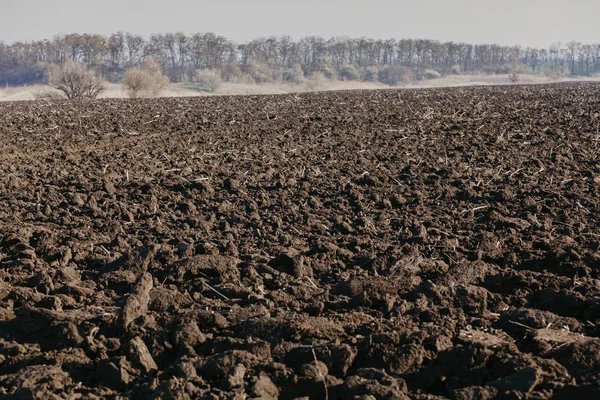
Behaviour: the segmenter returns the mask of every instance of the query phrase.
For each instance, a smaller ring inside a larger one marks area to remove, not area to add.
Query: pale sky
[[[430,0],[311,0],[299,1],[277,0],[56,0],[0,0],[0,40],[8,43],[49,38],[58,33],[93,33],[108,34],[120,31],[136,33],[146,37],[153,33],[182,32],[187,33],[212,32],[240,43],[259,37],[275,35],[289,35],[295,38],[313,35],[325,37],[342,36],[380,38],[421,38],[472,43],[495,43],[499,44],[548,47],[552,43],[574,40],[589,43],[600,43],[600,0]]]

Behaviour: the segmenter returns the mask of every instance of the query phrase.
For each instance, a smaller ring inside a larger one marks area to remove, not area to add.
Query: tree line
[[[574,42],[552,45],[549,49],[516,46],[482,45],[419,39],[385,40],[339,37],[327,39],[313,36],[295,40],[288,36],[261,38],[242,44],[237,44],[227,38],[210,33],[185,34],[181,33],[154,34],[148,38],[129,33],[120,32],[107,36],[92,34],[75,34],[57,35],[53,39],[6,44],[0,41],[0,85],[21,85],[45,81],[46,72],[51,65],[63,63],[69,59],[94,70],[109,81],[119,82],[128,68],[140,68],[150,56],[158,62],[171,81],[180,82],[190,78],[199,70],[219,70],[224,80],[247,79],[262,82],[273,80],[294,80],[320,73],[331,79],[380,80],[394,75],[394,68],[404,74],[410,73],[417,77],[465,73],[515,73],[529,72],[541,74],[590,76],[600,72],[600,44],[585,44]]]

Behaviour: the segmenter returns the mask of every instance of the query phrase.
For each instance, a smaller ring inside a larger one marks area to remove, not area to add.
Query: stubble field
[[[52,102],[9,102],[0,104],[0,393],[7,398],[187,398],[436,399],[501,398],[505,399],[594,398],[600,394],[600,163],[600,84],[558,84],[554,85],[413,90],[348,91],[267,96],[245,96],[135,100],[107,99],[86,103]]]

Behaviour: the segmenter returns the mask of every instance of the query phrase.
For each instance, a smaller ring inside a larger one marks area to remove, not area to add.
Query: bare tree
[[[106,44],[107,48],[107,60],[106,64],[109,74],[122,74],[123,70],[125,53],[125,37],[123,32],[119,32],[111,35],[108,39]]]
[[[105,88],[104,82],[97,76],[95,72],[77,63],[69,58],[65,63],[53,65],[48,71],[47,75],[50,86],[62,92],[69,100],[95,99]]]
[[[126,68],[137,67],[141,66],[143,62],[143,58],[145,54],[146,48],[146,42],[142,36],[126,33],[125,36],[126,57],[125,66]]]
[[[577,67],[576,61],[581,45],[582,44],[578,42],[572,41],[567,43],[566,47],[565,52],[566,57],[569,63],[569,67],[570,73],[573,76],[577,74]]]
[[[203,90],[209,92],[215,92],[222,84],[222,79],[220,70],[202,69],[198,69],[195,73],[192,80]]]

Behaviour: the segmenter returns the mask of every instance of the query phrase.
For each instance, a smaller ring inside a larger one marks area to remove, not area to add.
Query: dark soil
[[[0,398],[72,399],[83,398],[190,399],[300,398],[323,399],[494,399],[598,398],[600,394],[600,146],[600,86],[592,84],[395,91],[338,92],[275,96],[96,101],[91,103],[45,102],[2,103],[0,107]]]

